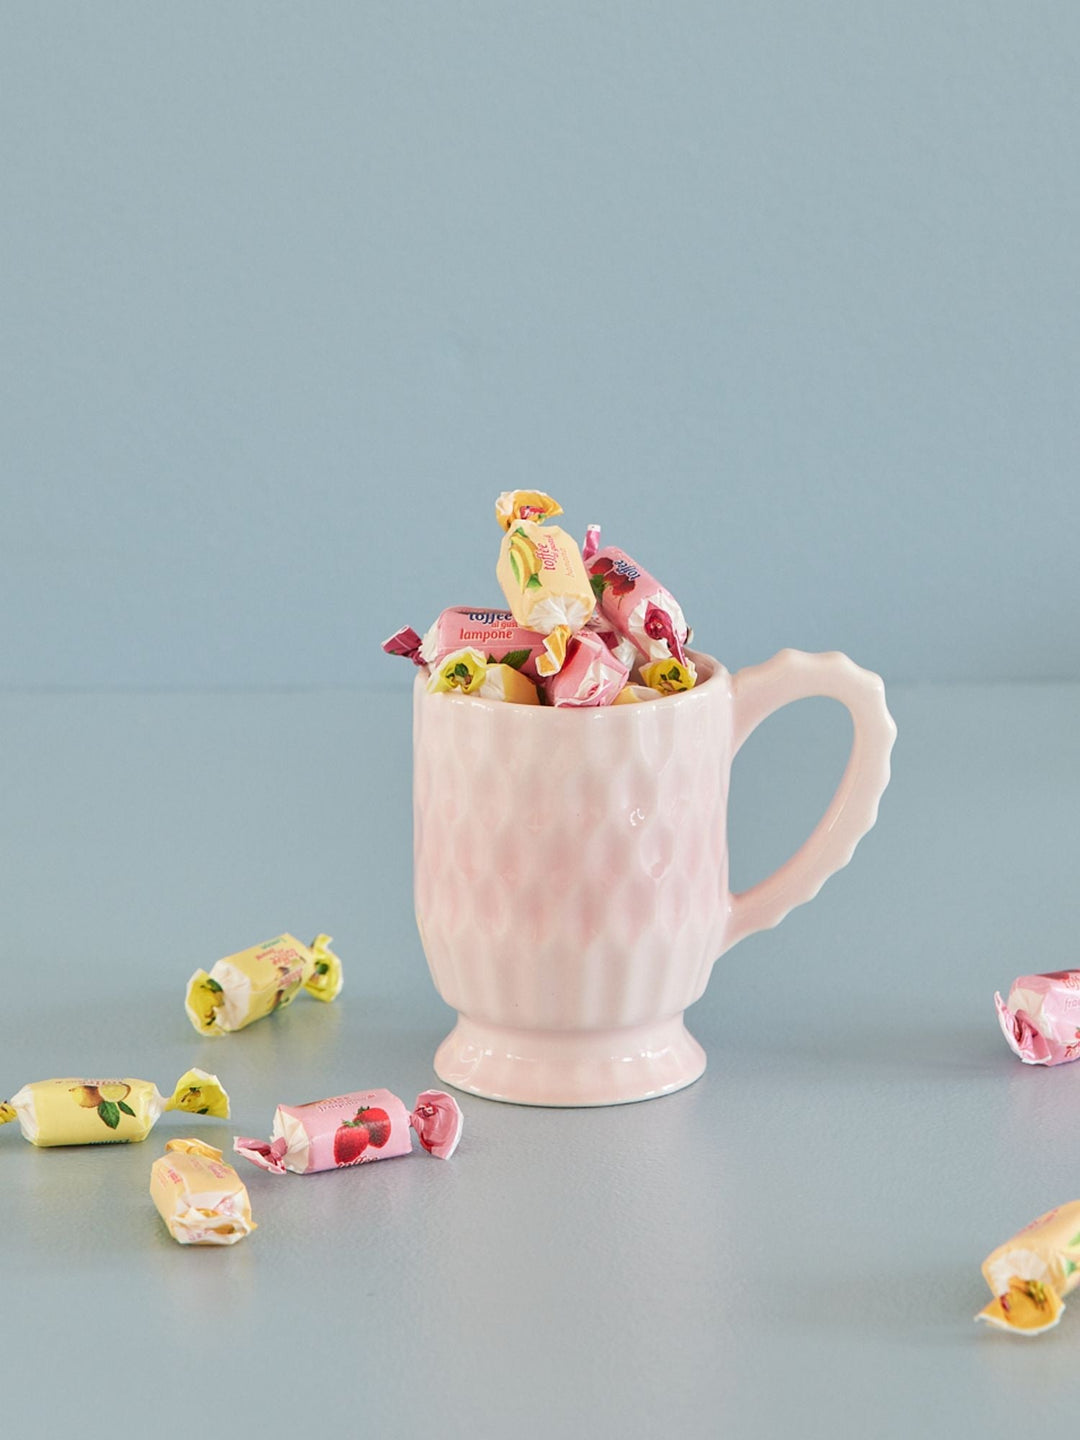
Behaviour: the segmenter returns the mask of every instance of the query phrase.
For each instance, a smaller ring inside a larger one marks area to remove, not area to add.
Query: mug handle
[[[776,926],[793,908],[814,899],[826,880],[849,862],[859,841],[875,825],[881,796],[890,781],[890,755],[897,731],[886,705],[883,680],[838,651],[814,654],[786,648],[764,663],[742,669],[732,677],[733,711],[733,758],[758,725],[780,708],[803,698],[824,697],[839,700],[851,714],[854,732],[848,764],[826,811],[807,840],[783,866],[747,890],[729,896],[729,915],[721,954],[752,933]]]

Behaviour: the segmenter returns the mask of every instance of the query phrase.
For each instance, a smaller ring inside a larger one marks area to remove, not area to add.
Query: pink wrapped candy
[[[633,670],[645,658],[634,643],[611,626],[598,608],[584,627],[584,633],[595,633],[600,637],[608,648],[629,670]]]
[[[633,642],[649,661],[673,657],[685,664],[685,648],[689,638],[689,629],[679,603],[658,581],[616,546],[593,550],[586,564],[599,608],[604,618],[618,633]],[[589,542],[600,540],[596,527],[590,527]]]
[[[995,993],[995,1003],[1004,1038],[1023,1062],[1030,1064],[1056,1065],[1080,1058],[1080,971],[1069,970],[1021,977],[1014,981],[1006,1004],[999,993]]]
[[[301,1174],[344,1167],[412,1153],[411,1133],[414,1129],[423,1148],[438,1158],[450,1159],[460,1138],[464,1118],[454,1098],[442,1091],[424,1091],[410,1114],[398,1097],[384,1088],[334,1097],[297,1106],[279,1105],[275,1113],[270,1142],[237,1136],[233,1150],[274,1175],[290,1171]]]
[[[384,641],[382,647],[387,653],[405,656],[416,664],[436,667],[448,656],[464,648],[475,648],[483,651],[485,658],[494,663],[509,664],[534,681],[539,679],[535,663],[547,650],[547,636],[517,625],[508,609],[456,606],[444,610],[422,638],[410,627],[404,627]]]
[[[577,707],[610,705],[627,682],[630,669],[608,647],[603,638],[595,632],[585,629],[569,640],[566,657],[560,672],[545,682],[544,690],[548,702],[555,707]]]

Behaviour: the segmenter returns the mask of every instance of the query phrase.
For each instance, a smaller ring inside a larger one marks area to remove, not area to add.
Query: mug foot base
[[[556,1107],[600,1106],[634,1102],[669,1094],[693,1083],[706,1069],[705,1051],[687,1031],[681,1014],[666,1020],[638,1027],[598,1031],[543,1031],[494,1026],[459,1016],[457,1026],[437,1049],[433,1067],[441,1080],[455,1088],[490,1099],[519,1104]]]

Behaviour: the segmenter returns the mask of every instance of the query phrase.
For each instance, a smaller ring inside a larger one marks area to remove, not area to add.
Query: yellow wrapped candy
[[[319,1001],[334,1001],[343,986],[341,960],[329,949],[331,937],[320,933],[308,947],[287,933],[216,962],[209,973],[200,969],[190,978],[184,1007],[195,1028],[203,1035],[221,1035],[238,1030],[290,1004],[301,987]]]
[[[193,1139],[178,1138],[168,1142],[165,1154],[157,1159],[151,1168],[150,1194],[171,1235],[181,1244],[232,1245],[257,1228],[252,1218],[248,1192],[236,1170],[224,1161],[221,1150]]]
[[[536,686],[516,668],[506,664],[489,662],[482,651],[469,647],[446,656],[431,672],[426,689],[432,693],[449,693],[454,691],[478,697],[515,703],[540,704],[539,695]]]
[[[229,1098],[217,1077],[194,1068],[180,1078],[171,1097],[163,1097],[151,1082],[135,1079],[55,1079],[27,1084],[6,1104],[0,1105],[0,1125],[18,1119],[23,1136],[37,1147],[143,1141],[164,1111],[177,1110],[225,1118],[229,1116]]]
[[[671,657],[641,666],[640,676],[643,683],[661,695],[670,695],[694,688],[696,681],[696,668],[688,658],[685,664]]]
[[[1080,1201],[1073,1201],[1045,1213],[990,1254],[982,1265],[982,1273],[995,1298],[974,1318],[1017,1334],[1036,1335],[1056,1326],[1065,1307],[1063,1298],[1080,1284]]]
[[[495,572],[515,620],[521,626],[548,635],[563,628],[562,651],[570,635],[580,630],[595,609],[595,596],[576,541],[561,528],[543,523],[548,517],[562,513],[557,502],[540,492],[515,491],[502,493],[496,501],[496,517],[505,531]],[[554,654],[537,660],[537,670],[543,677],[557,672],[560,663]]]

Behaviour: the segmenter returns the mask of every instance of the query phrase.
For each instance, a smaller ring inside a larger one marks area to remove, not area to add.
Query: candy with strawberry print
[[[460,1140],[463,1118],[456,1101],[443,1091],[426,1091],[419,1095],[411,1113],[397,1096],[386,1089],[350,1093],[297,1106],[278,1105],[269,1142],[237,1136],[233,1149],[261,1168],[278,1175],[291,1171],[300,1174],[343,1168],[412,1153],[411,1134],[414,1130],[422,1147],[438,1158],[449,1159]]]
[[[996,992],[995,1003],[1002,1031],[1008,1044],[1024,1063],[1052,1066],[1080,1058],[1080,971],[1067,970],[1020,977],[1013,982],[1006,1002]]]

